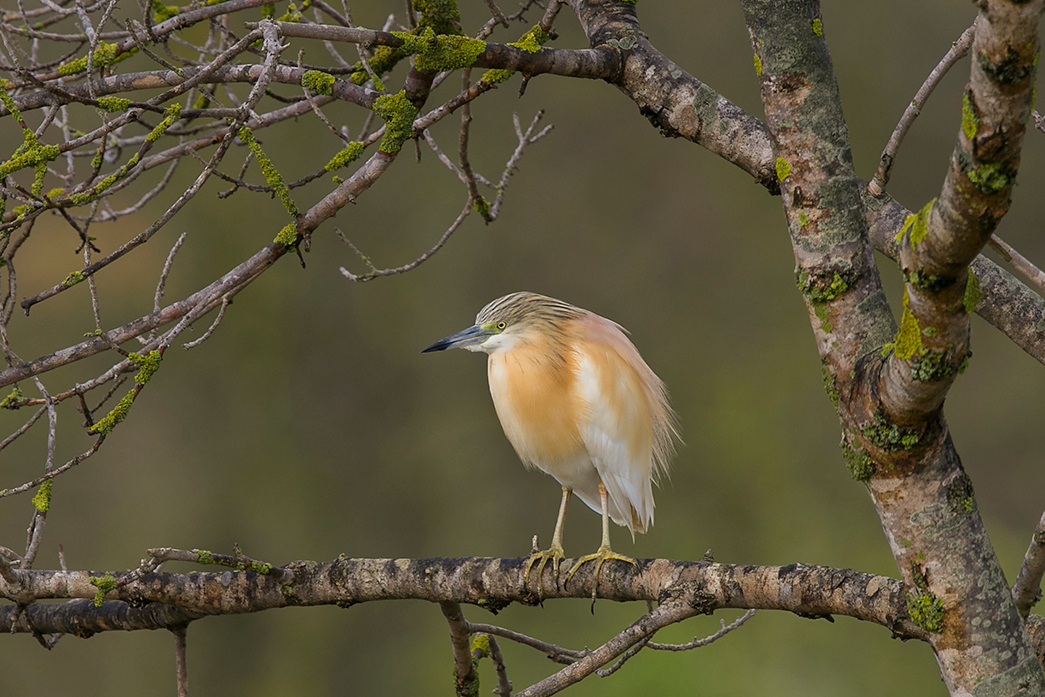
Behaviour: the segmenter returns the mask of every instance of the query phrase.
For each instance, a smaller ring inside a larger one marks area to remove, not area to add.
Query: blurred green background
[[[149,546],[232,550],[275,563],[337,557],[523,556],[534,533],[548,542],[560,494],[553,479],[523,469],[501,431],[486,389],[484,358],[462,352],[421,356],[420,348],[471,323],[482,304],[509,291],[529,289],[561,298],[619,321],[670,389],[686,442],[675,461],[671,481],[657,493],[657,525],[634,542],[617,527],[614,548],[639,557],[699,558],[709,547],[721,562],[752,564],[816,563],[898,575],[864,487],[850,478],[840,457],[838,421],[821,386],[820,366],[800,295],[780,203],[736,169],[689,142],[661,138],[625,97],[604,83],[545,77],[533,79],[523,99],[517,97],[519,77],[474,104],[472,161],[477,170],[495,179],[514,146],[511,113],[526,122],[541,108],[555,131],[526,152],[496,224],[487,227],[473,215],[439,255],[408,275],[354,285],[337,268],[366,270],[332,232],[336,223],[379,267],[406,263],[430,247],[461,209],[467,193],[426,147],[418,165],[410,146],[379,184],[316,233],[305,271],[289,256],[236,298],[215,336],[193,352],[174,347],[126,421],[92,460],[57,481],[38,568],[55,568],[59,543],[71,568],[134,568]],[[445,622],[434,604],[397,602],[352,607],[299,609],[203,620],[189,628],[189,677],[192,696],[229,695],[452,694],[452,663]],[[833,624],[766,611],[720,643],[683,655],[643,652],[613,677],[587,679],[568,694],[826,695],[946,694],[928,646],[891,640],[888,630],[841,617]],[[947,400],[946,414],[1003,567],[1012,579],[1045,501],[1040,442],[1045,370],[987,324],[974,319],[974,360]],[[972,4],[890,2],[825,4],[823,10],[859,174],[869,179],[894,124],[926,75],[974,17]],[[215,196],[227,184],[213,182],[147,246],[97,278],[106,328],[150,312],[155,278],[176,235],[190,231],[168,284],[167,301],[178,300],[256,251],[285,224],[279,202],[242,191],[224,201]],[[174,694],[173,638],[163,631],[64,639],[49,653],[24,634],[7,638],[0,653],[2,694]],[[639,16],[651,41],[681,66],[757,116],[762,113],[742,11],[734,3],[639,3]],[[912,210],[937,194],[957,132],[967,59],[940,86],[899,153],[889,191]],[[569,647],[597,646],[644,612],[642,605],[577,600],[508,608],[495,619],[476,607],[464,608],[471,621],[493,621]],[[85,283],[12,322],[13,347],[25,360],[73,343],[93,327]],[[1045,260],[1040,193],[1045,177],[1045,134],[1030,132],[1013,207],[998,233],[1033,260]],[[33,295],[80,266],[73,233],[45,219],[19,255],[19,296]],[[317,168],[341,146],[334,136],[309,117],[258,134],[288,180]],[[43,425],[0,456],[0,487],[37,477],[45,456]],[[556,670],[540,653],[503,642],[509,675],[519,689]],[[0,543],[20,550],[33,505],[26,496],[0,500]],[[578,504],[570,513],[565,541],[568,555],[590,552],[598,545],[599,517]],[[173,190],[147,213],[92,231],[104,253],[142,229],[177,193]],[[41,377],[52,392],[93,376],[112,363],[109,355]],[[89,445],[70,403],[59,412],[60,457]],[[664,630],[658,639],[684,641],[740,614],[725,612]],[[403,3],[354,2],[356,22],[376,28]],[[587,46],[574,17],[565,9],[559,18],[560,47]],[[360,110],[337,104],[327,110],[334,122],[361,126]],[[456,117],[434,129],[445,151],[456,151]],[[900,294],[900,271],[884,259],[881,274],[894,300]],[[482,1],[461,3],[467,31],[486,16]],[[326,183],[296,194],[303,209],[330,188]],[[6,153],[20,140],[9,119],[0,125]],[[5,435],[29,414],[0,413]],[[456,92],[456,77],[429,101],[432,106]],[[309,44],[305,60],[329,62],[321,47]],[[187,161],[177,179],[184,187],[199,169]],[[483,693],[495,686],[488,662],[482,665]],[[493,36],[513,41],[526,24]],[[241,150],[223,168],[234,175]]]

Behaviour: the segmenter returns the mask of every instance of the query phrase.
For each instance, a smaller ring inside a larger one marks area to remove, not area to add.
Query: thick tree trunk
[[[967,287],[967,270],[1005,210],[1016,169],[1023,128],[1012,115],[1027,117],[1039,8],[1024,7],[1012,17],[998,9],[994,25],[982,19],[977,24],[973,85],[979,83],[993,56],[1006,56],[1012,78],[1006,94],[992,93],[995,119],[980,109],[972,137],[994,129],[1007,133],[1003,146],[962,157],[971,139],[960,142],[942,194],[951,214],[945,221],[930,208],[908,219],[899,255],[908,280],[901,325],[897,332],[874,267],[860,187],[853,170],[847,135],[818,3],[805,0],[743,0],[743,5],[752,40],[776,167],[797,264],[799,288],[804,292],[831,395],[837,396],[846,454],[855,477],[867,482],[892,551],[907,587],[908,614],[927,632],[951,695],[1043,694],[1045,679],[977,510],[970,481],[952,444],[941,409],[946,394],[968,354],[969,316],[978,299]],[[979,187],[983,200],[959,192],[990,174],[993,179]]]

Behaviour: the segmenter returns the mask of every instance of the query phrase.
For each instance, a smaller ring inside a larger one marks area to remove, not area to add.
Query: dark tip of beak
[[[445,350],[451,346],[451,342],[445,339],[436,342],[422,350],[421,353],[425,353],[432,352],[441,351]]]

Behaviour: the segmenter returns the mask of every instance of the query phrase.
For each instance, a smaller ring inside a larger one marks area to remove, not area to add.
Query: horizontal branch
[[[247,9],[264,5],[269,0],[227,0],[219,3],[208,4],[183,11],[172,17],[148,28],[138,28],[129,36],[118,42],[112,50],[112,57],[115,58],[138,48],[141,43],[151,43],[155,39],[162,40],[174,32],[207,20],[223,15],[229,15]],[[31,82],[58,80],[64,77],[58,69],[49,73],[35,76]],[[8,87],[19,88],[31,83],[22,79],[15,79]]]
[[[121,603],[144,609],[151,605],[176,606],[192,616],[243,614],[290,606],[349,605],[380,600],[406,599],[466,603],[497,611],[514,602],[530,605],[538,603],[536,577],[524,586],[525,558],[467,558],[451,559],[337,559],[325,562],[297,561],[263,575],[249,571],[224,571],[184,574],[157,572],[133,577],[134,571],[112,574],[111,590],[103,607],[112,606],[104,621],[82,606],[81,626],[94,631],[142,628],[140,616],[116,623]],[[788,566],[749,566],[648,559],[632,565],[606,565],[599,578],[597,596],[604,600],[660,602],[683,593],[695,592],[702,614],[725,608],[783,610],[808,618],[827,618],[838,614],[882,625],[901,638],[925,639],[926,633],[907,618],[904,590],[898,580],[850,570],[797,564]],[[0,594],[24,605],[38,599],[95,598],[103,571],[18,571],[17,583],[0,582]],[[592,597],[592,572],[585,565],[567,582],[567,571],[574,564],[565,560],[556,579],[548,566],[543,581],[543,599]],[[69,620],[57,610],[33,610],[29,614],[34,630],[43,633],[64,632]],[[1,607],[0,632],[31,631],[19,621],[16,607]],[[184,622],[184,615],[171,615],[173,623]],[[288,579],[294,581],[282,584],[275,575]],[[167,626],[155,621],[148,628]]]
[[[40,90],[14,97],[14,105],[23,112],[50,106],[65,104],[79,99],[88,100],[95,96],[119,94],[141,90],[162,89],[178,86],[193,80],[204,71],[209,73],[201,82],[208,84],[235,83],[255,83],[266,71],[266,66],[259,64],[240,64],[223,66],[212,70],[207,67],[183,67],[177,71],[166,69],[119,74],[95,79],[88,83],[63,86],[61,93]],[[370,108],[380,93],[345,80],[335,80],[331,86],[331,96],[341,100]],[[271,81],[283,84],[299,85],[307,69],[284,65],[273,66],[268,76]],[[194,115],[193,110],[185,109],[182,115],[189,118]],[[0,117],[7,114],[6,108],[0,106]]]
[[[76,599],[66,603],[54,604],[35,603],[27,606],[19,612],[16,605],[0,608],[1,622],[12,633],[54,634],[69,634],[82,638],[87,638],[100,632],[169,629],[177,628],[206,615],[174,606],[151,603],[143,607],[134,607],[123,601],[107,602],[97,608],[92,600]]]
[[[620,70],[620,60],[618,52],[608,48],[580,49],[566,49],[544,48],[533,51],[506,44],[487,42],[485,49],[470,66],[477,68],[506,69],[532,75],[549,74],[578,78],[615,80]],[[404,46],[405,41],[392,33],[361,28],[286,22],[276,22],[283,37],[305,38],[387,46],[397,48]],[[248,29],[256,28],[260,23],[245,23]]]
[[[191,67],[120,74],[93,79],[88,83],[64,85],[57,91],[37,90],[14,98],[15,105],[22,112],[82,100],[97,104],[96,97],[150,89],[170,88],[191,80],[204,71],[210,71],[202,82],[209,84],[242,82],[255,83],[266,69],[261,65],[241,64],[217,68]],[[485,51],[474,60],[473,67],[511,70],[531,75],[547,74],[590,79],[615,79],[620,71],[620,61],[617,52],[606,49],[585,49],[575,50],[547,48],[534,52],[503,44],[487,43]],[[388,46],[401,46],[404,42],[390,33],[364,29],[322,25],[277,22],[284,36],[332,39],[361,42],[366,41]],[[349,80],[337,79],[330,85],[334,98],[370,108],[380,93],[355,84]],[[300,85],[307,68],[279,65],[268,75],[274,83]],[[7,109],[0,105],[0,116],[7,115]],[[192,110],[186,110],[183,115],[187,117],[194,115]],[[248,27],[258,27],[259,23],[248,23]]]

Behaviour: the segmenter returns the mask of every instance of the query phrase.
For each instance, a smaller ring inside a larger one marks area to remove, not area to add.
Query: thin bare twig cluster
[[[0,20],[0,70],[5,76],[0,94],[0,117],[11,137],[20,132],[21,143],[0,165],[0,232],[0,345],[6,364],[0,383],[14,388],[0,406],[14,410],[32,408],[29,418],[0,443],[0,451],[13,444],[47,414],[49,437],[42,475],[0,489],[0,498],[39,490],[27,546],[16,562],[29,569],[39,547],[54,478],[92,457],[125,416],[175,340],[205,314],[218,310],[208,330],[183,346],[191,349],[211,337],[234,297],[288,251],[306,250],[313,230],[375,183],[395,160],[401,141],[421,135],[441,154],[428,128],[496,85],[485,79],[427,113],[419,113],[431,89],[451,73],[411,68],[403,91],[395,95],[383,85],[397,61],[379,53],[379,42],[404,44],[388,30],[437,23],[438,17],[416,17],[413,9],[398,23],[393,14],[380,32],[353,27],[349,7],[339,10],[324,2],[312,2],[312,20],[292,6],[274,22],[270,6],[255,0],[182,7],[144,4],[130,12],[112,0],[85,5],[44,4],[5,12]],[[288,212],[286,227],[272,231],[276,240],[201,290],[165,307],[162,302],[170,272],[188,236],[184,231],[174,242],[156,282],[152,313],[116,328],[107,328],[94,277],[133,262],[135,251],[151,241],[214,178],[232,184],[221,196],[247,191],[280,198]],[[16,353],[11,321],[18,304],[24,312],[83,283],[91,299],[93,332],[84,342],[28,361]],[[286,182],[253,133],[310,113],[338,136],[346,147],[297,181]],[[56,272],[53,285],[18,302],[17,270],[26,254],[24,244],[37,226],[59,220],[77,236],[83,267]],[[411,270],[436,253],[474,209],[491,222],[500,210],[508,179],[526,148],[549,131],[534,132],[540,113],[525,133],[515,124],[519,140],[499,180],[493,183],[468,168],[467,146],[460,148],[461,168],[446,161],[455,174],[467,169],[468,204],[435,245],[408,265],[346,277],[358,281]],[[311,65],[287,55],[289,27],[332,27],[355,33],[357,58],[346,58],[333,40],[322,41],[332,65]],[[65,462],[55,462],[58,406],[71,401],[79,411],[87,434],[96,437],[90,448]],[[41,374],[107,351],[118,354],[110,369],[59,390],[44,386]],[[153,221],[113,250],[100,250],[95,241],[98,226],[124,220],[146,216]],[[335,99],[366,109],[363,129],[353,137],[323,111]],[[300,187],[322,186],[326,175],[345,168],[349,173],[316,206],[300,211],[294,201]],[[495,12],[478,33],[483,40],[500,24],[519,21],[534,3],[525,1],[514,13]],[[180,192],[170,189],[176,173],[197,168],[193,183]],[[476,192],[476,181],[494,190],[492,205]],[[25,380],[31,380],[38,397],[21,391]],[[137,96],[148,88],[160,91],[147,99]],[[393,121],[399,143],[388,138]],[[123,346],[137,339],[134,352]],[[369,153],[359,166],[352,162]]]
[[[476,660],[488,656],[493,660],[498,682],[495,694],[511,695],[511,687],[495,636],[500,637],[541,651],[552,661],[566,666],[554,674],[518,693],[522,696],[534,697],[554,694],[594,673],[601,677],[609,677],[644,648],[675,652],[691,650],[709,645],[743,625],[755,614],[756,610],[750,609],[728,625],[720,619],[720,629],[711,635],[682,644],[667,644],[650,641],[651,637],[660,629],[696,614],[698,610],[675,599],[655,608],[647,601],[647,613],[596,649],[569,649],[496,625],[469,622],[465,619],[460,604],[444,600],[440,605],[448,624],[455,660],[455,673],[458,695],[472,694],[478,685],[475,669]]]
[[[405,140],[423,138],[465,184],[467,204],[433,247],[408,264],[357,276],[343,269],[346,279],[361,280],[407,272],[437,253],[473,210],[492,223],[501,209],[509,177],[515,172],[525,149],[551,130],[538,128],[539,112],[525,132],[515,118],[517,141],[499,178],[489,180],[468,166],[468,103],[493,89],[502,80],[485,77],[427,112],[423,109],[432,90],[452,74],[453,64],[410,65],[433,29],[481,47],[495,29],[524,21],[536,2],[527,0],[508,12],[489,2],[491,16],[472,39],[462,36],[453,2],[433,3],[390,16],[379,32],[354,26],[350,8],[314,0],[303,13],[291,2],[282,11],[260,0],[166,6],[159,2],[122,5],[115,0],[67,3],[44,0],[36,6],[21,2],[0,16],[0,131],[9,146],[0,158],[0,344],[5,363],[0,384],[13,387],[0,408],[30,411],[27,420],[0,442],[2,452],[44,420],[49,430],[40,475],[0,487],[0,498],[35,493],[33,513],[23,551],[0,547],[0,574],[9,581],[16,570],[30,570],[39,552],[56,478],[91,458],[126,416],[179,337],[198,320],[217,310],[205,333],[181,345],[193,349],[211,337],[227,313],[232,299],[288,252],[308,251],[313,230],[368,190],[394,162]],[[212,179],[230,184],[219,196],[258,194],[279,199],[287,211],[286,225],[271,230],[272,242],[197,292],[164,305],[167,281],[190,234],[182,231],[171,246],[151,292],[154,298],[152,313],[115,328],[105,325],[106,307],[96,285],[97,274],[115,275],[134,264],[143,246],[157,241],[174,216],[194,201]],[[26,313],[59,294],[85,290],[90,295],[92,332],[82,342],[38,358],[19,356],[13,319],[17,306]],[[315,163],[313,171],[294,181],[285,180],[257,135],[276,124],[310,115],[339,138],[343,147]],[[75,237],[83,262],[79,268],[55,270],[52,285],[20,300],[17,271],[32,252],[26,242],[39,227],[66,227]],[[99,354],[116,354],[109,369],[57,388],[45,385],[45,373]],[[464,108],[458,164],[446,160],[428,128]],[[305,62],[302,51],[291,51],[291,39],[325,27],[348,31],[352,57],[345,54],[345,34],[322,40],[324,63]],[[74,408],[91,445],[66,461],[57,460],[59,420],[69,420]],[[151,221],[113,249],[103,249],[97,239],[100,226],[141,219]],[[365,117],[356,133],[325,110],[334,101],[355,105]],[[525,50],[492,43],[507,56],[490,64],[507,78]],[[319,203],[305,210],[295,204],[303,187],[328,188]],[[397,63],[408,67],[401,92],[388,87]],[[179,683],[185,682],[183,630],[177,635]],[[153,571],[165,557],[158,551],[137,575]],[[188,173],[192,184],[177,190],[171,184]],[[397,29],[416,44],[407,45],[392,33]],[[490,188],[489,203],[476,188]],[[369,263],[367,257],[345,238],[352,250]]]

